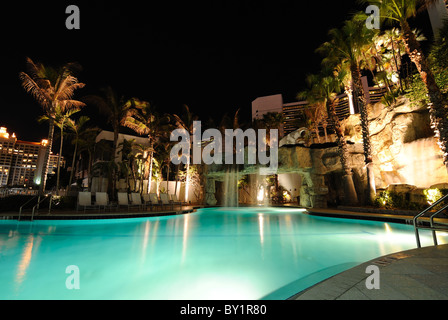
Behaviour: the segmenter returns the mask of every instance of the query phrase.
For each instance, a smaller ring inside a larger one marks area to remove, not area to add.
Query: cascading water
[[[433,138],[424,138],[403,144],[402,148],[395,160],[398,175],[395,180],[387,181],[389,183],[402,183],[414,185],[420,188],[427,188],[434,184],[440,183],[448,181],[448,177],[445,165],[443,165],[442,154],[439,149]]]
[[[238,168],[234,165],[232,165],[227,168],[226,174],[224,178],[224,198],[223,205],[226,207],[238,207]]]
[[[257,193],[256,202],[258,206],[262,206],[267,207],[269,204],[269,190],[266,181],[266,176],[258,174],[256,174],[256,191]]]

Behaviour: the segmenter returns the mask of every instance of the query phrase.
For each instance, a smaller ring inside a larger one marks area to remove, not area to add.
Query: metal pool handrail
[[[19,212],[18,221],[20,221],[21,217],[22,210],[24,206],[36,198],[40,196],[37,195],[33,197],[26,202],[20,207]]]
[[[38,209],[39,207],[39,205],[49,197],[50,201],[49,208],[49,213],[51,209],[51,206],[52,194],[46,194],[44,198],[37,203],[33,208],[32,210],[31,221],[33,221],[34,214],[36,206]]]
[[[422,216],[428,211],[443,201],[448,198],[448,194],[439,199],[431,205],[422,211],[413,218],[413,224],[414,226],[416,239],[418,248],[422,247],[421,246],[419,234],[418,229],[421,228],[431,229],[433,234],[434,244],[437,245],[437,242],[435,233],[436,229],[440,230],[440,228],[436,228],[433,223],[433,220],[436,215],[448,208],[448,205],[446,205],[440,209],[430,216],[430,227],[419,227],[417,223],[418,218]],[[448,226],[446,229],[448,230]]]

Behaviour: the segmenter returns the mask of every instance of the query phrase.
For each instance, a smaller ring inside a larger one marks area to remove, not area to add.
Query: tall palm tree
[[[324,54],[326,57],[323,61],[324,65],[328,64],[333,65],[344,65],[348,67],[353,82],[354,100],[360,112],[363,141],[364,160],[366,165],[368,182],[367,191],[368,195],[367,200],[372,203],[376,195],[376,191],[372,159],[367,108],[367,98],[363,89],[361,78],[360,63],[364,57],[362,54],[364,48],[370,44],[376,31],[370,30],[364,25],[367,18],[365,14],[361,13],[353,16],[352,20],[347,20],[341,28],[337,28],[329,30],[330,41],[326,42],[319,47],[317,51]]]
[[[75,164],[76,158],[78,154],[78,147],[79,141],[88,131],[95,130],[95,133],[98,129],[97,128],[93,129],[94,128],[87,128],[86,124],[91,119],[87,116],[82,116],[76,121],[72,119],[68,119],[68,123],[67,121],[68,128],[72,135],[72,144],[74,144],[74,148],[72,160],[71,171],[69,181],[69,187],[71,186],[75,172]]]
[[[191,137],[194,133],[193,122],[199,119],[198,117],[192,113],[187,105],[184,105],[184,112],[182,116],[176,115],[178,114],[173,114],[174,122],[177,128],[186,130]],[[188,201],[188,192],[190,180],[189,174],[189,170],[191,159],[191,155],[188,155],[187,163],[186,168],[186,186],[185,201]],[[192,143],[193,139],[190,139],[190,151],[192,148]],[[177,187],[177,178],[176,180],[176,189]],[[178,171],[178,177],[179,175],[179,169]]]
[[[149,148],[147,151],[149,156],[149,164],[148,189],[148,193],[150,193],[152,174],[153,157],[155,144],[159,142],[161,138],[169,134],[169,117],[159,115],[152,104],[148,102],[139,100],[134,98],[132,104],[133,107],[129,109],[127,115],[123,121],[123,125],[133,130],[138,134],[147,136]]]
[[[87,171],[88,185],[88,190],[91,190],[92,177],[93,169],[92,171],[93,163],[93,155],[95,151],[96,144],[96,138],[101,129],[98,128],[93,128],[90,130],[86,131],[83,135],[79,137],[78,141],[79,155],[82,161],[82,156],[87,154],[87,170],[84,169],[85,164],[86,160],[80,162],[83,168],[82,172]],[[84,174],[83,177],[84,179]]]
[[[58,105],[55,109],[55,113],[54,116],[43,115],[37,120],[42,121],[52,121],[60,130],[60,145],[57,163],[57,175],[56,190],[56,194],[59,195],[60,171],[61,160],[63,147],[64,129],[69,121],[71,116],[81,110],[78,108],[74,108],[67,110],[64,113]]]
[[[129,111],[132,107],[132,99],[127,99],[123,96],[118,95],[110,86],[101,89],[103,96],[95,95],[90,95],[83,98],[83,100],[96,106],[99,110],[99,112],[107,118],[107,122],[112,126],[113,132],[113,137],[112,158],[109,160],[115,162],[117,158],[118,142],[119,131],[121,126],[123,126]],[[113,171],[113,169],[118,167],[111,163],[110,165],[111,169],[107,171],[111,178],[108,182],[110,191],[111,192],[110,197],[115,200],[116,183],[118,171]]]
[[[123,96],[121,96],[114,91],[110,86],[101,89],[103,96],[95,95],[90,95],[83,98],[83,100],[96,106],[99,110],[99,112],[107,118],[107,122],[112,126],[113,132],[113,151],[111,160],[115,160],[117,156],[118,141],[119,129],[124,123],[129,111],[132,107],[132,99],[127,99]]]
[[[338,151],[343,171],[343,182],[345,198],[345,202],[350,205],[354,205],[358,203],[358,198],[354,184],[352,171],[348,163],[349,154],[344,134],[344,129],[336,113],[336,106],[338,103],[336,96],[344,85],[343,83],[346,76],[343,71],[337,72],[333,72],[333,74],[327,74],[329,70],[323,70],[322,74],[317,76],[313,76],[308,80],[310,86],[317,88],[316,90],[319,94],[324,105],[326,106],[329,119],[333,125],[336,136],[336,141],[338,145]]]
[[[407,53],[410,59],[415,65],[424,83],[427,90],[428,100],[428,106],[430,115],[431,125],[434,131],[443,154],[444,163],[448,171],[448,124],[446,108],[448,104],[439,87],[436,82],[433,72],[423,51],[416,37],[409,24],[408,20],[416,15],[418,11],[432,5],[437,0],[381,0],[367,1],[363,0],[362,2],[368,2],[378,6],[380,10],[382,22],[386,22],[399,23],[403,33],[403,39]]]
[[[79,108],[85,106],[83,102],[72,99],[75,91],[76,90],[84,87],[85,83],[80,83],[77,78],[73,76],[74,71],[80,66],[74,63],[69,63],[58,69],[51,68],[40,63],[34,63],[28,56],[26,59],[27,73],[20,72],[19,77],[25,90],[31,94],[41,106],[45,115],[49,117],[49,119],[54,118],[58,108],[63,112],[73,108]],[[54,120],[49,120],[48,144],[45,152],[42,171],[40,179],[39,192],[41,194],[45,193],[46,180],[50,156],[50,152],[52,147],[54,131]]]

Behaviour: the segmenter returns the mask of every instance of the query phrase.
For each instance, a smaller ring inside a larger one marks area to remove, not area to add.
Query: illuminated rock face
[[[442,160],[442,154],[437,144],[430,126],[428,110],[423,106],[411,106],[409,102],[403,99],[393,107],[386,107],[380,103],[370,106],[369,113],[371,144],[374,167],[375,183],[377,190],[386,188],[398,190],[396,185],[402,185],[399,190],[412,192],[419,195],[421,190],[439,184],[448,184],[448,174]],[[296,173],[300,175],[301,185],[296,186],[300,193],[300,205],[308,207],[325,207],[327,203],[338,203],[343,199],[342,170],[336,143],[308,146],[302,143],[297,143],[297,133],[293,132],[281,141],[278,155],[278,174]],[[353,172],[353,180],[360,204],[364,202],[367,179],[363,153],[362,136],[359,115],[352,115],[344,121],[345,129],[345,136],[348,143],[348,163]],[[218,181],[223,181],[226,173],[222,168],[209,168],[207,176]],[[245,165],[240,168],[240,176],[249,174],[255,176],[258,172],[258,165]],[[330,141],[335,141],[335,137],[330,137]]]
[[[448,182],[448,175],[442,159],[442,153],[437,144],[430,126],[428,110],[423,106],[413,107],[404,99],[392,108],[379,104],[374,105],[369,111],[370,130],[376,187],[385,188],[391,184],[406,184],[413,185],[419,188],[427,188],[435,184]],[[357,116],[352,116],[345,121],[347,138],[356,143],[362,144],[359,120]],[[359,163],[355,165],[359,167]]]

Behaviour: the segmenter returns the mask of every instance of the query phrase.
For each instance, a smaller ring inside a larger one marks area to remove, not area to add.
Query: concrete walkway
[[[293,296],[289,300],[444,300],[448,299],[448,244],[444,245],[433,246],[409,250],[384,256],[367,262],[329,278]],[[366,273],[366,268],[371,265],[377,266],[379,271],[379,289],[368,289],[366,283],[371,283],[372,273]]]

